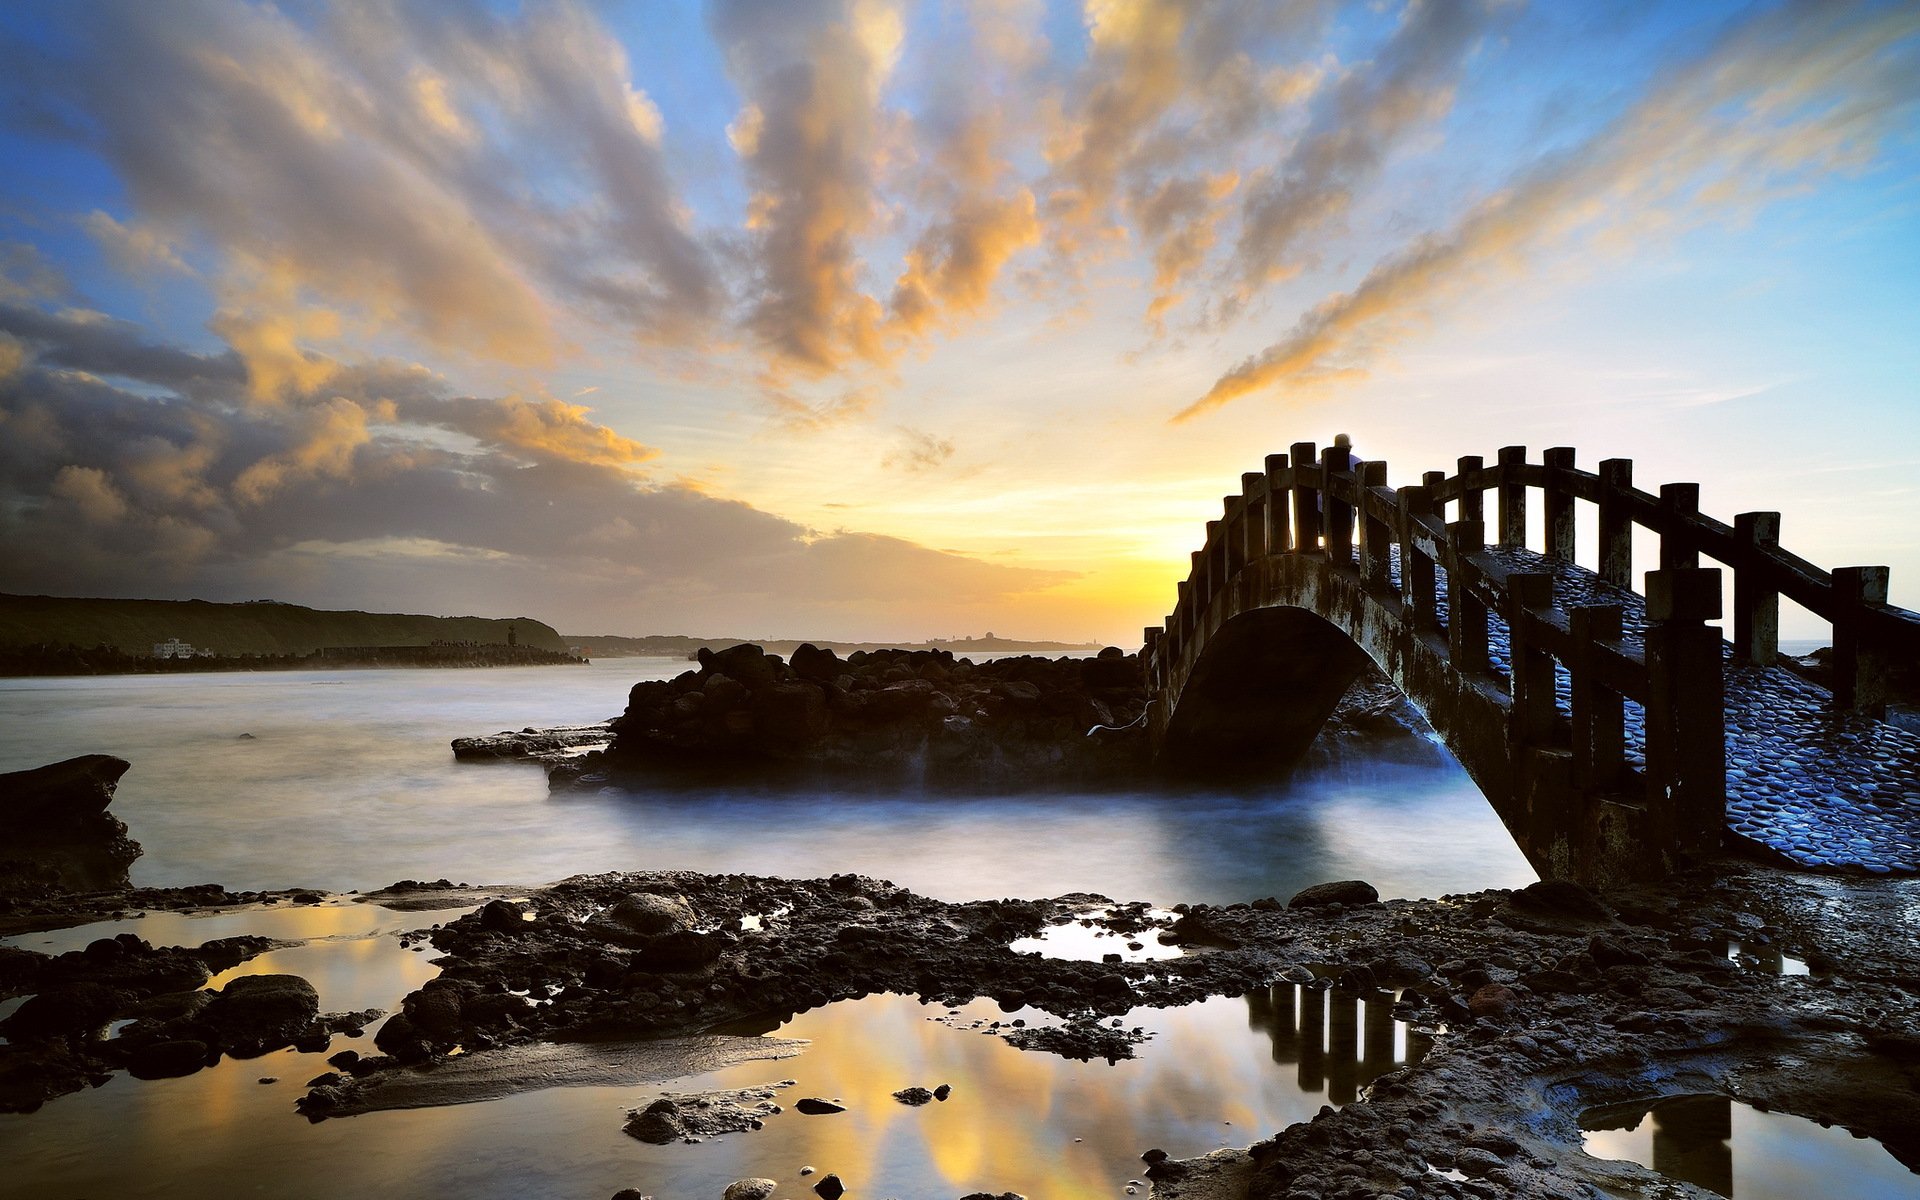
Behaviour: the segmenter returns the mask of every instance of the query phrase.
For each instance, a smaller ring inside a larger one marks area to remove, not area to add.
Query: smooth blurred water
[[[549,797],[541,769],[516,763],[457,764],[448,747],[453,737],[605,719],[619,712],[636,680],[668,678],[689,666],[671,659],[608,659],[584,667],[259,673],[0,680],[0,771],[92,752],[114,753],[133,763],[112,806],[147,852],[132,870],[136,883],[368,889],[406,878],[534,885],[579,872],[678,868],[809,877],[854,870],[950,899],[1097,891],[1125,900],[1222,902],[1280,895],[1328,878],[1366,878],[1386,895],[1421,896],[1527,883],[1535,877],[1467,776],[1440,750],[1420,743],[1403,762],[1350,754],[1263,789],[996,795],[662,790]]]

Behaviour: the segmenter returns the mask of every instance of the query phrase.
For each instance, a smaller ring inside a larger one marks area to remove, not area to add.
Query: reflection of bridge
[[[1250,1027],[1266,1032],[1271,1040],[1273,1062],[1297,1064],[1299,1089],[1310,1094],[1324,1090],[1330,1102],[1340,1106],[1354,1101],[1360,1089],[1397,1066],[1419,1064],[1432,1044],[1432,1036],[1397,1024],[1393,1015],[1396,993],[1381,989],[1356,992],[1329,988],[1325,980],[1302,985],[1282,981],[1265,990],[1246,995]]]
[[[1349,685],[1370,660],[1386,672],[1434,725],[1542,875],[1597,882],[1659,874],[1717,851],[1726,832],[1806,866],[1920,871],[1920,736],[1885,721],[1888,706],[1920,692],[1920,614],[1888,605],[1886,567],[1820,569],[1780,548],[1778,513],[1742,513],[1730,527],[1699,512],[1697,484],[1665,484],[1656,496],[1632,487],[1630,460],[1606,460],[1597,473],[1575,469],[1572,449],[1549,449],[1536,465],[1519,446],[1502,449],[1495,465],[1463,457],[1455,474],[1428,472],[1418,486],[1387,487],[1385,463],[1349,463],[1346,452],[1301,442],[1243,478],[1242,494],[1226,498],[1164,627],[1146,630],[1156,749],[1169,766],[1203,772],[1291,762],[1304,751]],[[1782,595],[1832,624],[1831,669],[1821,683],[1778,654],[1778,610]],[[1578,503],[1597,507],[1596,571],[1574,563]],[[1659,568],[1646,573],[1644,594],[1631,588],[1635,530],[1658,537]],[[1722,571],[1699,566],[1703,557],[1731,569],[1734,639],[1721,638]],[[1529,549],[1528,492],[1542,492],[1541,550]],[[1498,497],[1490,545],[1485,493]]]

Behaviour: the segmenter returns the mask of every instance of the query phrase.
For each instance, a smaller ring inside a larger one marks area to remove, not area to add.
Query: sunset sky
[[[1920,5],[1384,0],[1297,3],[729,0],[713,3],[249,3],[244,0],[15,1],[0,17],[0,592],[295,601],[316,606],[540,617],[568,632],[895,638],[982,633],[1137,643],[1165,613],[1221,497],[1268,452],[1344,430],[1398,482],[1509,443],[1635,458],[1639,485],[1697,479],[1705,511],[1782,510],[1784,544],[1823,565],[1891,564],[1894,601],[1920,608]],[[1789,637],[1822,632],[1789,614]]]

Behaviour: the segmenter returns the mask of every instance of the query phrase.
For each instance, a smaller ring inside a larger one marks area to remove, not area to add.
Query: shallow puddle
[[[1369,1080],[1407,1060],[1409,1032],[1391,1017],[1391,992],[1366,999],[1285,984],[1250,997],[1221,997],[1176,1010],[1138,1009],[1117,1020],[1150,1035],[1131,1060],[1082,1062],[1015,1048],[988,1028],[993,1022],[1057,1023],[1030,1009],[1009,1013],[984,1000],[950,1011],[905,996],[876,995],[803,1013],[773,1030],[778,1036],[814,1039],[795,1060],[742,1065],[641,1094],[642,1104],[661,1092],[741,1088],[789,1078],[797,1082],[779,1093],[786,1110],[763,1129],[693,1144],[635,1145],[632,1185],[673,1195],[717,1194],[730,1179],[757,1175],[782,1181],[781,1195],[805,1193],[802,1166],[836,1174],[860,1195],[952,1196],[981,1190],[1050,1197],[1113,1196],[1142,1176],[1141,1153],[1158,1147],[1179,1158],[1250,1142],[1314,1115],[1322,1105],[1348,1103]],[[912,1108],[891,1098],[898,1089],[951,1085],[951,1099]],[[847,1111],[810,1117],[793,1110],[803,1096],[838,1100]],[[1415,1054],[1426,1045],[1413,1034]]]
[[[1586,1151],[1596,1157],[1631,1161],[1673,1178],[1737,1200],[1804,1200],[1809,1197],[1846,1196],[1853,1200],[1913,1200],[1920,1197],[1920,1175],[1908,1170],[1878,1143],[1808,1119],[1758,1110],[1720,1095],[1690,1095],[1591,1110],[1582,1116]]]
[[[1137,962],[1175,958],[1183,954],[1179,946],[1159,943],[1156,936],[1177,918],[1171,911],[1151,908],[1143,915],[1153,926],[1134,933],[1117,933],[1094,922],[1112,916],[1114,909],[1094,908],[1078,914],[1062,923],[1050,925],[1035,937],[1018,939],[1010,943],[1009,950],[1019,954],[1039,954],[1045,957],[1081,961],[1106,961],[1110,955],[1118,955],[1118,961]]]
[[[219,1065],[185,1078],[144,1082],[119,1074],[103,1087],[59,1099],[32,1115],[0,1116],[1,1196],[201,1196],[215,1177],[223,1192],[291,1197],[358,1195],[603,1196],[627,1186],[664,1196],[716,1196],[734,1178],[762,1175],[782,1181],[781,1196],[803,1197],[821,1173],[838,1173],[854,1195],[954,1196],[981,1189],[1055,1198],[1114,1196],[1142,1175],[1141,1152],[1156,1146],[1180,1157],[1250,1142],[1351,1098],[1367,1081],[1424,1050],[1427,1043],[1391,1018],[1391,992],[1360,999],[1315,987],[1281,986],[1249,997],[1217,998],[1179,1010],[1136,1009],[1121,1022],[1151,1034],[1131,1060],[1082,1062],[1017,1049],[985,1029],[991,1021],[1053,1023],[1045,1014],[977,1001],[954,1012],[893,994],[842,1002],[796,1016],[772,1032],[813,1040],[798,1058],[754,1063],[660,1085],[556,1088],[490,1102],[308,1123],[292,1110],[306,1080],[328,1069],[323,1055],[286,1051]],[[622,1133],[625,1114],[666,1092],[741,1087],[789,1079],[780,1113],[759,1130],[693,1144],[647,1145]],[[278,955],[312,952],[301,965],[329,1007],[394,1004],[428,966],[390,936],[319,941]],[[910,1108],[891,1098],[896,1089],[951,1084],[950,1099]],[[839,1097],[847,1112],[811,1117],[793,1108],[803,1096]],[[337,1037],[329,1049],[369,1049],[368,1040]],[[331,956],[342,974],[368,976],[358,983],[332,983]]]

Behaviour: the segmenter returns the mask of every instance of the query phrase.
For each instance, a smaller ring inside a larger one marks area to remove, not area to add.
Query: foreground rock
[[[499,760],[556,763],[564,760],[580,749],[605,747],[613,737],[609,724],[603,722],[595,725],[558,727],[547,729],[528,728],[518,731],[505,731],[492,735],[456,738],[450,743],[455,758],[462,761],[486,761]]]
[[[667,1144],[678,1141],[695,1142],[721,1135],[761,1129],[767,1119],[784,1111],[776,1099],[779,1089],[793,1086],[794,1081],[788,1080],[745,1089],[691,1093],[669,1093],[643,1108],[629,1111],[625,1129],[629,1136],[653,1144]]]
[[[53,893],[88,891],[128,887],[128,868],[142,851],[128,836],[125,824],[107,812],[119,780],[131,766],[126,760],[95,753],[28,770],[0,774],[0,896],[15,898]]]
[[[521,926],[488,928],[476,913],[433,932],[445,973],[409,998],[377,1040],[393,1061],[373,1064],[331,1098],[344,1105],[395,1071],[428,1078],[450,1061],[465,1070],[500,1047],[776,1028],[787,1013],[883,990],[951,1006],[985,995],[1022,1020],[992,1031],[1043,1052],[1109,1051],[1090,1037],[1131,1010],[1298,986],[1392,1001],[1395,1015],[1432,1033],[1417,1060],[1379,1076],[1356,1102],[1211,1161],[1152,1160],[1146,1174],[1170,1194],[1271,1198],[1571,1196],[1647,1189],[1656,1177],[1632,1165],[1584,1155],[1577,1115],[1586,1107],[1672,1091],[1724,1092],[1879,1138],[1900,1161],[1920,1165],[1920,1050],[1907,1021],[1920,986],[1906,916],[1920,901],[1920,883],[1845,884],[1718,862],[1715,872],[1673,880],[1668,888],[1590,895],[1561,884],[1424,901],[1374,900],[1353,880],[1328,891],[1341,899],[1291,908],[1275,898],[1227,906],[1179,906],[1170,935],[1197,951],[1154,963],[1089,963],[1013,953],[1009,944],[1068,914],[1083,915],[1088,897],[945,904],[863,876],[807,881],[668,873],[581,877],[530,893]],[[1835,973],[1783,977],[1726,958],[1731,939],[1845,967]],[[609,914],[639,896],[629,911],[692,915],[645,934]],[[535,982],[553,987],[549,1004],[529,1005],[517,993]]]
[[[977,664],[944,651],[862,651],[843,659],[831,651],[802,644],[789,662],[748,643],[715,652],[701,650],[698,667],[672,680],[636,684],[624,714],[610,723],[612,742],[605,750],[571,755],[565,748],[588,744],[590,730],[529,731],[455,743],[462,757],[513,757],[548,763],[555,788],[652,781],[781,783],[813,780],[1021,789],[1140,781],[1152,768],[1145,716],[1148,698],[1140,656],[1109,648],[1093,658],[1006,658]],[[1415,736],[1427,728],[1383,675],[1356,683],[1329,725],[1329,741]]]

